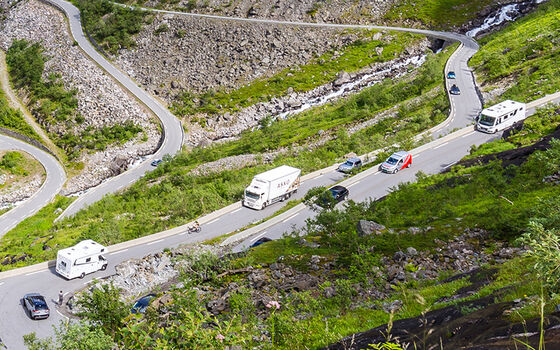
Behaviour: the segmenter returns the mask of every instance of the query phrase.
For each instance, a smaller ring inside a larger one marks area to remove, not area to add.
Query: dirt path
[[[64,159],[58,148],[56,146],[48,136],[44,130],[36,121],[24,105],[22,105],[14,90],[12,90],[9,80],[9,76],[8,74],[4,51],[0,50],[0,88],[4,91],[9,105],[13,108],[21,111],[26,121],[40,137],[42,142],[52,151],[57,155],[59,159]]]

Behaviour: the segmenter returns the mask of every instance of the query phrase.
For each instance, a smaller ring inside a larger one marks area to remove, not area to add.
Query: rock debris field
[[[70,178],[60,194],[68,194],[80,191],[99,184],[103,180],[124,170],[123,160],[129,163],[140,156],[155,152],[161,135],[156,120],[137,102],[130,96],[110,77],[84,54],[78,46],[74,46],[63,14],[54,8],[35,0],[21,1],[4,13],[5,17],[0,24],[0,48],[6,51],[15,39],[24,39],[30,42],[40,42],[44,49],[44,54],[51,58],[45,64],[44,76],[53,73],[59,73],[67,89],[77,89],[78,111],[86,120],[81,124],[63,125],[43,125],[48,132],[60,134],[71,132],[77,134],[89,126],[95,129],[131,121],[143,128],[143,133],[139,133],[137,138],[120,145],[110,146],[103,151],[94,153],[83,152],[78,161],[83,162],[84,167],[79,174]],[[140,140],[146,134],[147,141]]]

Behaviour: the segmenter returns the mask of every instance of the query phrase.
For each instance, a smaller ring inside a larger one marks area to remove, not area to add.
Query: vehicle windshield
[[[47,305],[45,301],[39,298],[33,298],[32,300],[34,305],[36,309],[47,309]]]
[[[245,193],[246,197],[253,199],[255,199],[255,200],[260,198],[260,195],[250,192],[251,191],[246,191]]]
[[[391,165],[395,165],[398,161],[398,160],[392,157],[389,157],[389,159],[387,159],[386,163],[390,164]]]
[[[495,121],[495,117],[492,117],[481,114],[480,116],[479,123],[486,126],[493,126]]]
[[[354,165],[354,163],[352,161],[348,160],[343,164],[350,167],[353,167]]]

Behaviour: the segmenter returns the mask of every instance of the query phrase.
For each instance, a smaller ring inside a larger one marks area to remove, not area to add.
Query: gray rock
[[[409,227],[408,230],[409,233],[414,235],[422,232],[422,229],[417,227]]]
[[[333,86],[338,87],[351,81],[351,78],[348,72],[344,71],[338,74],[337,79],[333,82]]]
[[[388,313],[395,313],[399,310],[400,310],[403,305],[402,301],[398,300],[396,300],[388,303],[384,303],[382,306],[383,310]]]
[[[393,259],[398,262],[402,261],[406,259],[406,255],[401,251],[394,252]]]
[[[384,229],[385,231],[385,226],[377,223],[373,221],[361,220],[360,219],[357,225],[357,231],[359,236],[368,236],[374,234],[381,234]]]
[[[412,256],[416,256],[418,253],[416,249],[412,247],[408,247],[407,250],[407,255]]]
[[[323,297],[327,298],[331,298],[336,295],[336,289],[333,287],[326,287],[323,291]]]

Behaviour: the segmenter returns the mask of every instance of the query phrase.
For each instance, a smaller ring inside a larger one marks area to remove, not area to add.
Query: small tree
[[[545,229],[542,224],[535,221],[530,221],[527,231],[519,240],[522,244],[528,245],[530,249],[527,255],[535,259],[535,263],[533,266],[539,277],[546,284],[553,287],[560,285],[560,229]]]
[[[56,341],[49,337],[41,339],[37,338],[36,333],[31,333],[24,336],[24,344],[31,350],[111,350],[114,346],[113,340],[99,328],[92,328],[84,323],[77,323],[61,322],[58,328],[55,327],[55,333]]]
[[[125,303],[120,300],[120,290],[112,285],[104,284],[100,289],[96,289],[91,293],[84,293],[77,302],[80,311],[77,315],[85,318],[95,326],[99,326],[104,330],[106,334],[114,335],[123,324],[123,318],[129,314],[129,309]]]

